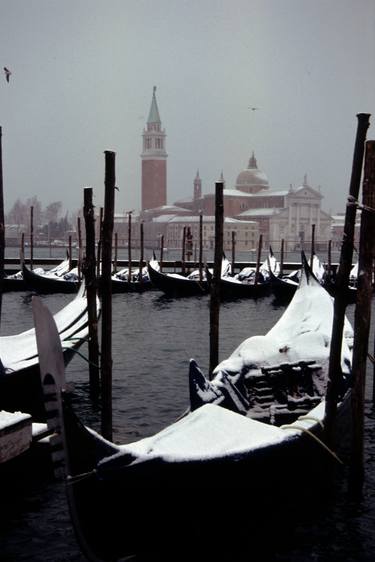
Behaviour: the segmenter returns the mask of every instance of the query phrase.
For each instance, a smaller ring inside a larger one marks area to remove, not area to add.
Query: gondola
[[[220,295],[221,299],[252,298],[262,297],[271,293],[272,289],[270,271],[272,271],[273,275],[277,275],[279,270],[279,265],[273,253],[270,247],[269,257],[259,266],[258,279],[255,284],[256,268],[245,268],[237,274],[233,276],[230,275],[222,276],[220,282]]]
[[[205,277],[201,280],[197,279],[195,274],[191,277],[173,273],[165,273],[160,270],[160,266],[155,257],[148,262],[148,273],[150,280],[154,287],[163,292],[169,296],[183,296],[204,295],[209,292],[209,283]]]
[[[30,414],[37,420],[44,421],[46,417],[40,384],[39,365],[34,328],[18,334],[0,337],[0,410],[17,411],[21,410]],[[64,352],[64,362],[68,363],[76,351],[87,338],[88,334],[87,299],[85,293],[84,283],[78,293],[72,301],[54,315]],[[98,313],[100,310],[100,304],[97,300]]]
[[[151,282],[148,272],[147,267],[143,267],[142,270],[142,276],[140,279],[139,271],[139,267],[132,272],[131,281],[129,281],[129,277],[128,268],[125,268],[113,274],[111,278],[112,290],[113,294],[119,293],[130,292],[134,292],[139,293],[150,290],[154,288],[154,286]]]
[[[302,271],[302,268],[292,271],[287,274],[278,275],[273,271],[270,272],[270,277],[272,290],[277,299],[288,301],[292,298],[298,287]],[[312,257],[312,265],[310,258],[308,264],[319,283],[324,286],[325,282],[325,269],[323,265],[316,254],[314,253]]]
[[[295,502],[297,511],[311,509],[311,504],[304,504],[305,493],[312,502],[330,463],[338,463],[335,454],[324,447],[321,440],[324,399],[333,311],[332,299],[311,275],[304,274],[290,307],[267,335],[249,338],[225,361],[216,367],[214,380],[209,382],[191,361],[190,388],[192,404],[189,412],[157,434],[126,445],[117,445],[104,439],[77,419],[64,392],[64,369],[61,356],[49,353],[53,328],[51,317],[40,300],[34,299],[34,316],[37,330],[42,379],[49,405],[62,416],[54,421],[61,438],[55,466],[60,468],[61,448],[66,450],[67,490],[72,520],[83,552],[89,560],[113,561],[137,555],[137,560],[219,560],[219,556],[226,552],[226,560],[233,560],[238,547],[256,559],[258,550],[263,551],[270,539],[277,540],[277,533],[291,516],[290,506]],[[346,322],[342,353],[342,392],[336,419],[337,440],[342,442],[346,436],[350,402],[348,385],[351,374],[351,326]]]
[[[41,294],[64,293],[76,293],[80,286],[81,282],[78,277],[77,267],[70,270],[63,269],[61,263],[60,265],[61,269],[55,269],[48,272],[41,273],[37,271],[31,270],[27,267],[23,259],[21,263],[23,277],[28,288]],[[63,263],[64,265],[66,260],[65,259]]]
[[[27,287],[23,277],[22,271],[15,272],[17,273],[5,275],[1,282],[1,290],[3,293],[7,292],[26,291]]]

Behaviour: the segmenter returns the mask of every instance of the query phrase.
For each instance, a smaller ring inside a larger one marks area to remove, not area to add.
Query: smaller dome
[[[235,186],[236,189],[250,193],[256,193],[261,190],[269,188],[269,182],[267,177],[265,173],[258,169],[256,159],[253,152],[248,164],[248,168],[240,172],[237,178]]]

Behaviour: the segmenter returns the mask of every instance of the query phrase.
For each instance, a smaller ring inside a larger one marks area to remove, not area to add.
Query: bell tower
[[[146,126],[143,132],[143,150],[141,155],[142,165],[142,211],[161,206],[166,205],[167,197],[167,153],[165,147],[166,135],[165,131],[161,127],[161,122],[156,97],[156,86],[154,86],[152,100],[147,122]]]
[[[202,183],[201,179],[199,175],[199,169],[194,180],[194,184],[193,199],[195,201],[202,198]]]

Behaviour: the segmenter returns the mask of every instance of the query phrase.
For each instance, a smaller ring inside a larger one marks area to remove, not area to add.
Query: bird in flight
[[[249,109],[251,109],[253,111],[259,110],[261,108],[257,107],[249,107]]]
[[[12,74],[10,70],[6,67],[3,68],[5,74],[6,80],[9,84],[10,75]]]

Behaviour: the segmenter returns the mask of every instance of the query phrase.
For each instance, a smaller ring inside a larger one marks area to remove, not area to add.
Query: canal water
[[[172,422],[186,409],[188,402],[188,367],[190,358],[194,358],[206,373],[208,368],[209,346],[209,296],[171,299],[156,290],[142,294],[118,294],[113,296],[113,406],[114,442],[125,443],[153,434]],[[371,403],[372,367],[369,369],[366,410],[366,436],[365,447],[366,479],[363,498],[355,503],[348,500],[344,481],[339,482],[333,499],[319,511],[306,518],[309,506],[301,506],[301,520],[280,544],[274,545],[267,552],[267,558],[280,562],[330,561],[367,562],[375,560],[375,412]],[[0,561],[83,562],[83,557],[76,542],[69,515],[63,485],[43,476],[42,467],[40,473],[10,485],[15,486],[1,500]],[[220,359],[227,357],[241,341],[252,335],[267,333],[286,308],[276,304],[272,296],[257,300],[242,300],[223,303],[220,312]],[[67,368],[66,378],[74,387],[74,403],[76,411],[84,422],[95,429],[100,428],[100,413],[97,405],[91,402],[89,395],[87,362],[77,354]],[[1,335],[17,333],[33,326],[30,293],[8,293],[3,296]],[[71,301],[72,296],[60,294],[41,297],[53,313]],[[228,556],[228,562],[259,561],[259,555],[252,557],[250,540],[240,558]],[[354,305],[348,308],[348,318],[353,319]],[[81,347],[81,353],[87,357],[86,345]],[[222,514],[221,519],[227,517],[232,519],[233,514]],[[372,330],[370,344],[372,349],[374,335]]]

